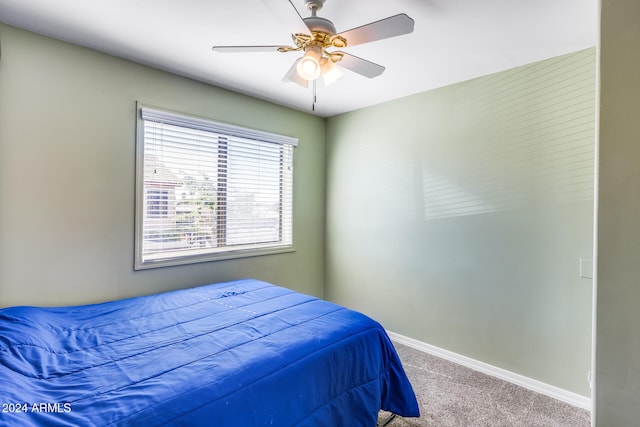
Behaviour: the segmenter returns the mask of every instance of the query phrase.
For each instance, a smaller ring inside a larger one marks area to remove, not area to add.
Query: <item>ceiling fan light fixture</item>
[[[297,71],[297,65],[301,59],[300,57],[293,65],[283,79],[284,82],[290,82],[295,83],[299,85],[304,88],[308,88],[309,81],[302,79],[299,75]]]
[[[322,48],[319,46],[311,45],[306,48],[304,56],[297,62],[297,70],[298,74],[302,79],[309,80],[315,80],[320,76],[322,69],[321,70]]]
[[[342,77],[344,73],[335,65],[334,61],[324,56],[321,61],[321,67],[322,75],[325,86],[329,86]]]

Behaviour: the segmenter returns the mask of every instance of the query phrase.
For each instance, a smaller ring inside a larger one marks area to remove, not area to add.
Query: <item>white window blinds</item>
[[[293,151],[297,139],[214,122],[198,118],[142,107],[139,111],[138,149],[137,158],[136,268],[141,268],[197,262],[240,256],[250,256],[292,249],[292,221]]]

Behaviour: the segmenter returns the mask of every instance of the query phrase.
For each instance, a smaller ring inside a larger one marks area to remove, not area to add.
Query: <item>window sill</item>
[[[294,246],[280,246],[282,247],[260,248],[243,248],[235,250],[225,250],[224,252],[214,253],[211,252],[199,254],[195,250],[193,254],[186,256],[183,254],[172,256],[166,253],[160,254],[156,257],[151,256],[144,260],[135,259],[134,270],[141,270],[165,267],[177,266],[217,261],[239,259],[260,256],[290,253],[295,252]]]

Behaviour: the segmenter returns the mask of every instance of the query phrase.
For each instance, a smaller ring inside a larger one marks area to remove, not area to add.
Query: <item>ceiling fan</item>
[[[282,81],[290,81],[307,88],[310,81],[313,82],[315,107],[315,81],[321,76],[326,87],[342,76],[341,67],[369,78],[377,77],[384,72],[385,67],[342,51],[340,49],[410,33],[414,30],[414,20],[405,14],[396,15],[339,33],[336,30],[334,25],[330,20],[317,16],[317,12],[322,8],[326,0],[305,0],[306,5],[311,13],[310,17],[302,18],[290,0],[261,0],[269,10],[282,20],[284,24],[293,29],[292,38],[295,46],[269,45],[245,46],[213,46],[213,52],[230,53],[259,52],[303,52],[303,56],[297,59]]]

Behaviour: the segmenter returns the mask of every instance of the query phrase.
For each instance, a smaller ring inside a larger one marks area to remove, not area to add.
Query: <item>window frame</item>
[[[293,171],[291,178],[290,188],[291,194],[291,224],[288,230],[290,234],[290,243],[282,243],[282,237],[278,243],[272,245],[262,244],[257,247],[239,247],[227,246],[208,253],[191,253],[179,255],[175,251],[164,257],[157,254],[151,259],[145,259],[143,252],[144,227],[145,211],[147,201],[145,195],[145,153],[144,146],[145,120],[144,116],[158,119],[172,125],[211,131],[234,137],[256,140],[257,141],[296,147],[299,142],[296,138],[215,121],[211,119],[151,106],[138,102],[136,106],[136,140],[135,205],[134,246],[134,270],[141,270],[162,267],[185,265],[189,264],[293,252],[295,251],[293,230],[295,222],[293,211]],[[280,221],[282,221],[282,200],[280,206]],[[293,166],[294,157],[292,152],[291,165]]]

